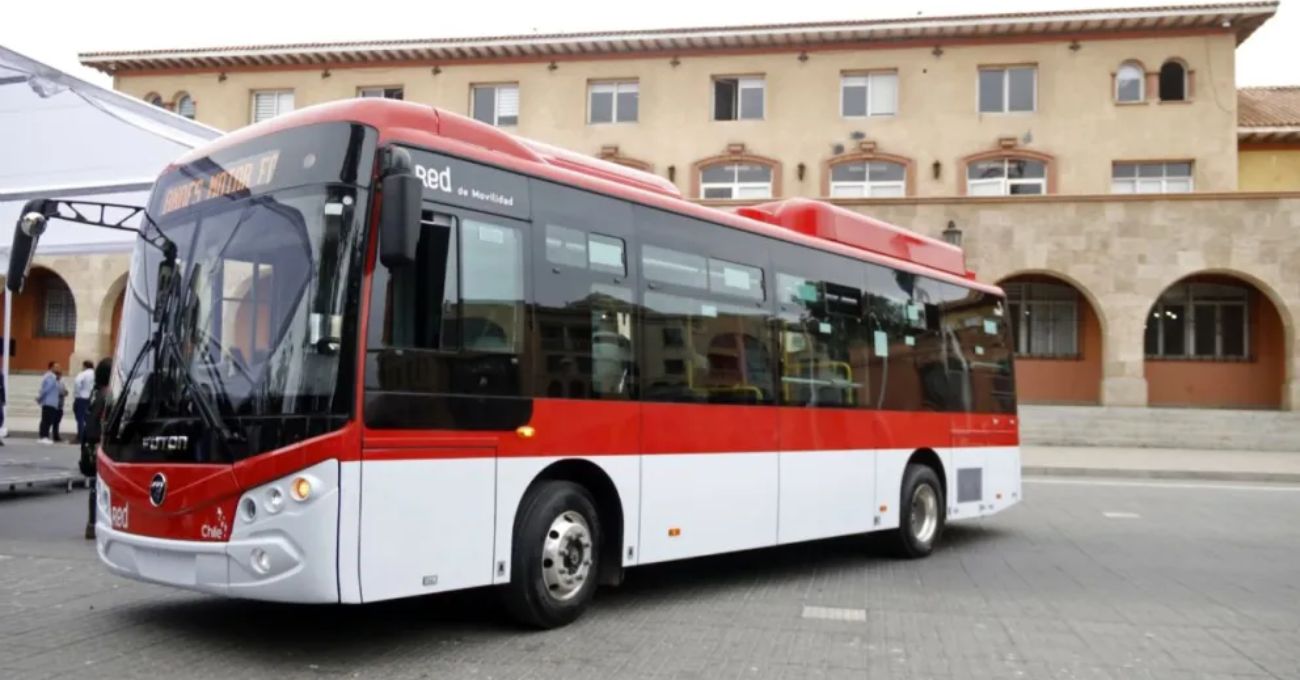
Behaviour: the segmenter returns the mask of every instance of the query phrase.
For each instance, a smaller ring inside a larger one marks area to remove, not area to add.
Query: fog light
[[[298,501],[304,501],[308,499],[312,491],[311,481],[304,477],[300,477],[295,479],[291,487],[291,493],[294,499]]]
[[[277,487],[273,487],[268,490],[266,497],[266,508],[269,513],[274,514],[278,512],[282,509],[284,502],[284,493]]]
[[[257,512],[256,502],[250,497],[246,497],[242,503],[242,514],[245,521],[250,522],[255,521]]]
[[[255,572],[261,574],[265,574],[269,572],[271,567],[269,555],[262,548],[254,548],[250,554],[250,563]]]

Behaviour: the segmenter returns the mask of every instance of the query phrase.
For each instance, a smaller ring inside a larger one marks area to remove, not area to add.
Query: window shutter
[[[260,122],[274,117],[276,113],[276,103],[277,105],[276,93],[264,92],[258,92],[254,94],[253,109],[253,122]]]
[[[870,75],[869,97],[870,101],[870,115],[892,115],[896,113],[897,101],[897,75],[892,73],[880,73]]]
[[[276,115],[280,115],[294,110],[295,106],[293,91],[279,92],[277,104]]]
[[[519,114],[519,91],[517,86],[502,86],[497,88],[496,109],[498,119],[506,117],[517,117]]]

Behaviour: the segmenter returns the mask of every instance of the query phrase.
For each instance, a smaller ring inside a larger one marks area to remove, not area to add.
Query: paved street
[[[602,591],[592,612],[573,627],[545,633],[519,631],[508,623],[489,590],[363,607],[301,607],[229,601],[119,580],[100,569],[89,543],[81,540],[85,491],[0,495],[0,677],[209,678],[247,677],[484,678],[1179,678],[1300,678],[1300,488],[1249,484],[1065,479],[1028,481],[1025,504],[981,524],[950,527],[945,546],[927,561],[899,562],[885,556],[871,540],[840,540],[634,570],[624,587]]]

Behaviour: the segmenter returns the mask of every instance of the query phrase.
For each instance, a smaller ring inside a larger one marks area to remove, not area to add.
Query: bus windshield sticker
[[[832,325],[828,322],[819,322],[819,331],[823,334],[828,335],[832,333]]]
[[[723,269],[725,287],[748,291],[751,287],[751,282],[749,274],[745,270],[724,266]]]
[[[916,342],[915,337],[911,335],[907,335],[904,339],[906,345],[910,347],[911,346],[915,346]]]
[[[809,302],[817,302],[817,288],[815,284],[805,282],[798,287],[798,294],[800,299]]]
[[[974,349],[976,355],[981,356],[985,354],[984,349],[982,346],[976,345]]]
[[[480,224],[478,229],[479,233],[479,239],[482,241],[495,244],[504,244],[504,234],[500,229],[486,224]]]
[[[991,335],[997,335],[997,323],[995,320],[985,319],[983,325],[985,333]]]
[[[888,337],[885,331],[878,330],[874,332],[874,348],[875,354],[879,357],[888,357]]]
[[[914,322],[919,320],[920,312],[920,306],[916,304],[907,304],[907,319]]]
[[[713,318],[717,317],[718,313],[717,307],[713,305],[708,305],[706,304],[701,306],[701,315],[704,316]]]

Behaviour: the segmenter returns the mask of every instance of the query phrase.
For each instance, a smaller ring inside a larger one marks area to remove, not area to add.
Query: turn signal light
[[[669,528],[668,533],[669,537],[676,537],[680,536],[681,532],[680,528]]]
[[[521,438],[528,439],[534,437],[536,433],[534,427],[527,425],[516,428],[516,434]]]
[[[311,482],[306,477],[300,477],[295,479],[291,486],[291,494],[296,501],[304,501],[309,498],[312,490]]]

